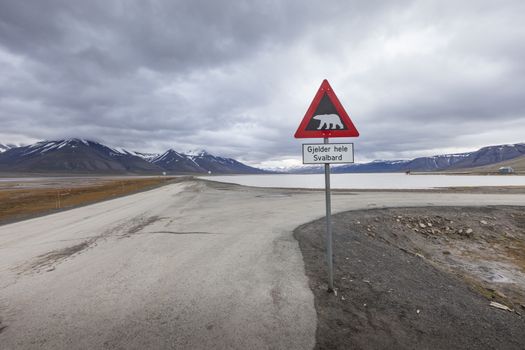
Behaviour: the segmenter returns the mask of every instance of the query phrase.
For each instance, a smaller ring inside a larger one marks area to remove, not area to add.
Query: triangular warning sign
[[[325,79],[322,83],[294,136],[296,138],[318,138],[341,137],[358,137],[359,133],[338,99],[327,80]]]

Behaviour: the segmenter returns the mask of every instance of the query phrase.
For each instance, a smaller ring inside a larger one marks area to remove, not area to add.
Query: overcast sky
[[[233,157],[254,165],[271,166],[300,163],[302,140],[293,140],[293,135],[322,80],[327,78],[361,134],[358,139],[339,139],[355,142],[356,161],[405,158],[476,149],[484,145],[525,142],[525,0],[421,1],[306,1],[302,0],[244,1],[185,0],[146,1],[0,0],[0,143],[30,143],[38,140],[77,137],[99,140],[109,145],[140,151],[159,152],[172,148],[181,151],[202,147],[216,154]]]

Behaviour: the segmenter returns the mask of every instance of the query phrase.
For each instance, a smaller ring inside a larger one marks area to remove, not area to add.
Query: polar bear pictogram
[[[336,114],[325,114],[321,115],[317,115],[312,118],[321,122],[317,130],[320,130],[324,128],[328,130],[344,129],[344,126],[341,121],[340,117]]]

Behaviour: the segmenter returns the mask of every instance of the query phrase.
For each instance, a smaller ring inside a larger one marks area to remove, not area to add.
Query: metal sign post
[[[330,176],[330,163],[325,163],[325,187],[326,209],[326,245],[327,249],[326,254],[327,254],[328,276],[328,292],[334,292],[333,279],[333,263],[332,240],[331,210],[331,199]],[[329,144],[329,139],[324,137],[324,144]]]

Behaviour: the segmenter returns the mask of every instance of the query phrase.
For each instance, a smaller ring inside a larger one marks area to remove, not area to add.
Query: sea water
[[[525,176],[510,175],[407,175],[403,173],[366,173],[362,174],[331,174],[331,187],[335,189],[425,189],[455,187],[515,186],[525,186]],[[265,175],[241,175],[219,176],[206,176],[201,178],[214,181],[238,184],[247,186],[266,187],[299,188],[324,188],[324,174],[269,174]]]

